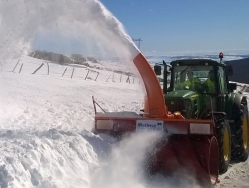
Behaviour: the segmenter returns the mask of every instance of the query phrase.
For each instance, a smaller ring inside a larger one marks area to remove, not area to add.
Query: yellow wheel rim
[[[248,145],[248,126],[247,117],[248,116],[244,115],[243,122],[243,129],[242,127],[243,131],[243,141],[244,149],[247,149]]]
[[[223,143],[223,153],[224,157],[223,155],[225,161],[228,161],[229,160],[230,146],[229,148],[230,144],[230,138],[229,140],[230,136],[229,133],[227,129],[226,128],[224,132]]]

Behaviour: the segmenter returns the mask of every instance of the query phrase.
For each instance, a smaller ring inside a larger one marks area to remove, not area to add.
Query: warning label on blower
[[[155,120],[137,120],[136,123],[136,131],[150,130],[155,131],[163,131],[163,121]]]

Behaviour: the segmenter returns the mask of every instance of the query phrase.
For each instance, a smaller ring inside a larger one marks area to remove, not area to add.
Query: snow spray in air
[[[148,153],[155,152],[154,149],[156,143],[162,139],[166,139],[165,135],[158,132],[138,132],[140,133],[135,133],[125,138],[113,148],[108,156],[104,160],[100,160],[101,164],[99,168],[92,173],[91,172],[90,188],[96,188],[100,187],[107,188],[125,188],[129,187],[136,188],[147,188],[151,187],[156,188],[166,188],[164,187],[175,188],[181,187],[188,188],[200,188],[195,182],[195,180],[188,174],[183,174],[182,178],[171,176],[173,177],[167,178],[162,175],[163,174],[158,174],[151,176],[146,170],[149,164],[146,159],[150,154]]]
[[[143,168],[145,160],[146,152],[149,147],[154,144],[154,143],[160,135],[155,132],[144,132],[142,133],[134,134],[118,143],[116,147],[114,147],[105,161],[102,161],[103,163],[101,167],[93,173],[91,184],[91,188],[103,187],[104,188],[128,188],[126,187],[141,188],[146,187],[146,182],[144,178],[143,173],[144,169]]]
[[[93,52],[98,51],[99,55],[105,56],[110,54],[119,58],[120,59],[129,61],[133,59],[139,52],[132,40],[126,33],[122,25],[101,3],[96,0],[43,0],[39,1],[27,0],[20,0],[17,4],[16,0],[0,1],[0,59],[3,59],[28,53],[36,41],[36,37],[38,35],[51,37],[51,32],[61,36],[61,38],[67,38],[76,40],[84,45],[85,49],[82,49],[82,53],[89,50]],[[61,41],[57,41],[59,47]],[[74,43],[71,43],[71,47],[73,48]]]

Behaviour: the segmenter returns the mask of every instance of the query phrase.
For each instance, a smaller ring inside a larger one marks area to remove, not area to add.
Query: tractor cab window
[[[177,90],[190,90],[202,92],[213,93],[215,92],[214,71],[212,66],[175,66],[173,70],[173,76],[172,74],[173,81],[172,83],[173,85],[172,89]]]

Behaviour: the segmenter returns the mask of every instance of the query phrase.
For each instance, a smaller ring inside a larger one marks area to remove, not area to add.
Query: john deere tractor
[[[237,92],[237,84],[229,82],[228,77],[233,74],[233,69],[231,65],[227,65],[222,62],[223,54],[219,53],[220,61],[216,61],[207,59],[184,59],[172,61],[168,66],[164,61],[162,65],[155,65],[154,70],[161,83],[165,99],[166,106],[171,113],[177,113],[182,115],[186,119],[212,119],[215,123],[215,130],[219,147],[220,169],[219,167],[220,173],[224,173],[228,168],[230,160],[239,161],[244,161],[248,158],[249,148],[249,136],[248,113],[247,99],[241,92]]]

